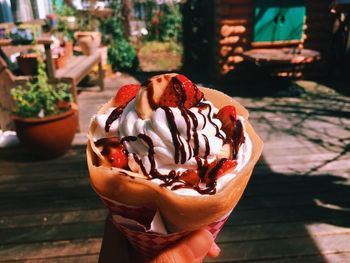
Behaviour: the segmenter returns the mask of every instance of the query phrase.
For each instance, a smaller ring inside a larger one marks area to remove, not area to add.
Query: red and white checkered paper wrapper
[[[168,233],[157,210],[144,207],[139,207],[127,206],[101,196],[102,201],[112,214],[112,220],[114,224],[126,237],[132,245],[146,257],[151,257],[157,254],[162,250],[190,234],[193,231],[188,231],[172,233]],[[230,213],[229,213],[217,221],[212,223],[205,228],[210,231],[215,239],[224,225]]]

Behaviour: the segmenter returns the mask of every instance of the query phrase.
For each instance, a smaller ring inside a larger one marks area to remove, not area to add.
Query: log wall
[[[252,36],[253,36],[252,32],[254,24],[254,0],[222,0],[217,1],[216,12],[216,28],[217,26],[216,35],[217,42],[216,51],[217,71],[219,75],[226,75],[231,71],[235,70],[237,66],[243,62],[242,52],[251,49]]]

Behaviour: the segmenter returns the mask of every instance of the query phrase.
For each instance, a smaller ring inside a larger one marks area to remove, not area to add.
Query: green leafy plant
[[[164,5],[163,11],[159,18],[159,37],[161,41],[179,41],[182,32],[182,28],[181,24],[182,18],[179,4],[166,4],[168,5]]]
[[[164,3],[161,5],[157,5],[156,1],[147,1],[144,3],[145,15],[145,22],[149,33],[147,36],[147,40],[159,40],[164,42],[171,41],[180,41],[182,33],[182,16],[180,8],[181,7],[181,3]]]
[[[137,66],[137,60],[136,53],[133,47],[128,41],[123,38],[120,38],[122,39],[112,41],[109,48],[108,49],[108,60],[109,62],[112,66],[113,70],[117,70],[128,71],[135,69]]]
[[[74,40],[74,32],[71,30],[69,30],[68,23],[66,19],[62,18],[61,17],[58,21],[58,35],[62,35],[62,36],[66,41],[70,41]]]
[[[106,19],[101,19],[100,24],[100,31],[102,35],[102,42],[105,44],[109,44],[115,39],[123,39],[124,37],[123,26],[120,19],[116,16],[111,16]]]
[[[58,25],[58,31],[68,40],[74,40],[74,33],[73,29],[69,27],[68,18],[69,17],[74,17],[77,15],[77,11],[75,9],[68,5],[64,3],[63,4],[58,13],[59,14]]]
[[[131,44],[127,37],[125,36],[122,13],[123,4],[121,0],[116,0],[111,2],[111,9],[113,10],[113,14],[107,19],[100,21],[100,30],[102,34],[102,43],[109,45],[108,52],[108,61],[111,65],[113,70],[132,71],[136,69],[138,63],[135,49]]]
[[[69,109],[69,104],[72,100],[72,96],[70,92],[70,85],[62,83],[55,85],[49,84],[47,75],[45,69],[45,65],[40,55],[38,57],[38,75],[31,81],[26,82],[25,85],[16,87],[11,90],[11,95],[16,104],[16,108],[14,112],[15,115],[21,117],[40,117],[53,115],[61,113]]]
[[[68,5],[64,3],[63,4],[58,13],[61,16],[74,16],[78,13],[77,12],[75,9]]]

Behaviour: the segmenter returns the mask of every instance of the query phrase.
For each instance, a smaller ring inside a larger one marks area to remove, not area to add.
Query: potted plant
[[[66,65],[67,59],[70,58],[66,55],[66,51],[63,47],[59,46],[57,46],[52,48],[52,56],[54,63],[56,69],[64,68]]]
[[[55,157],[63,154],[68,150],[74,137],[78,122],[77,107],[72,102],[72,97],[69,85],[61,83],[53,85],[49,84],[45,69],[45,65],[41,56],[38,56],[38,74],[33,80],[26,83],[22,86],[17,86],[11,90],[11,95],[16,105],[13,118],[18,138],[33,154],[47,158]]]
[[[102,37],[101,32],[98,31],[99,25],[99,23],[97,19],[93,17],[89,10],[82,15],[78,16],[77,30],[74,34],[74,39],[75,39],[83,54],[88,55],[95,53],[98,49],[101,43],[101,41]]]
[[[70,27],[69,28],[69,23],[68,18],[75,18],[74,16],[72,17],[63,17],[65,16],[59,18],[58,30],[57,35],[60,41],[60,45],[63,49],[64,47],[64,52],[66,57],[69,58],[73,55],[73,48],[74,46],[73,41],[74,37],[74,33]]]

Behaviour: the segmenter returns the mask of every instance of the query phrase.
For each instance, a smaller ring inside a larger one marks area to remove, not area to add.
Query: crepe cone
[[[125,235],[128,240],[138,251],[142,253],[145,258],[151,258],[160,253],[159,252],[178,241],[188,236],[192,231],[177,232],[166,235],[161,235],[153,233],[134,231],[117,223],[114,221],[112,221],[117,228]],[[223,227],[228,217],[227,216],[205,227],[213,236],[214,241]]]
[[[96,127],[94,122],[91,124],[88,136],[89,138],[87,148],[87,160],[90,176],[91,184],[95,191],[101,196],[129,206],[143,207],[159,211],[167,227],[172,232],[184,232],[191,231],[208,226],[221,219],[231,211],[236,205],[241,197],[250,177],[254,167],[260,156],[263,148],[263,143],[253,129],[248,120],[248,111],[241,105],[230,97],[221,92],[214,90],[205,88],[201,88],[204,95],[207,100],[212,102],[217,108],[221,108],[226,105],[235,105],[238,114],[244,117],[244,125],[249,136],[252,142],[252,153],[250,158],[245,167],[219,192],[213,195],[187,196],[179,195],[168,189],[160,186],[147,179],[142,175],[125,170],[103,165],[99,165],[98,159],[104,159],[94,144],[92,135]],[[99,114],[105,112],[108,108],[112,106],[111,100],[99,110]]]

